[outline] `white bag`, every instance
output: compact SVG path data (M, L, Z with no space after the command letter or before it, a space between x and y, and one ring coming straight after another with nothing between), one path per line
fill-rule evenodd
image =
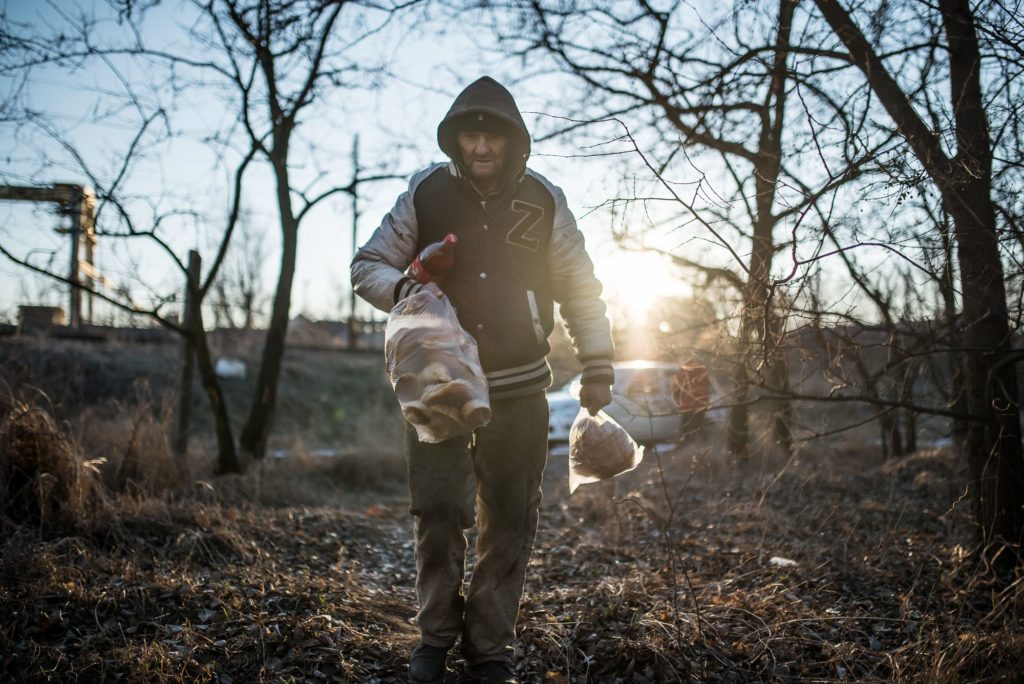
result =
M604 480L634 469L642 462L643 450L617 422L601 410L595 417L582 407L570 429L569 446L569 488L571 494L581 484Z
M420 441L434 443L471 431L488 423L491 417L488 387L480 362L476 342L459 324L455 310L446 297L424 290L403 299L391 311L385 332L385 353L387 370L404 416L415 428Z

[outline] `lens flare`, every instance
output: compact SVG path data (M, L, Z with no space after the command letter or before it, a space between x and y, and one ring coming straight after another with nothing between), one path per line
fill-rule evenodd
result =
M620 250L597 259L596 268L598 276L604 287L605 299L614 317L620 320L642 321L646 319L660 298L680 293L681 282L674 276L669 258L654 252Z

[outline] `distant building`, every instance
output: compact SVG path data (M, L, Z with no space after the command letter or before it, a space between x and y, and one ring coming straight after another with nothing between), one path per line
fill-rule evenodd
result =
M350 330L347 322L326 320L314 321L304 315L300 314L289 321L287 341L288 346L325 349L345 349L382 350L384 346L384 323L372 321L356 321L355 345L350 344Z
M385 335L386 321L356 321L356 349L383 351L385 346Z
M22 334L44 334L49 332L52 328L66 325L64 311L61 307L49 306L21 305L19 309L18 331Z

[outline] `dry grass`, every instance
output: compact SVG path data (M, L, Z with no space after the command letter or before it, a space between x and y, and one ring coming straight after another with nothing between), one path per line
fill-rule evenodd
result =
M0 626L0 640L10 647L0 663L0 678L156 681L277 681L290 678L299 680L362 681L383 669L395 670L412 637L401 600L378 595L362 581L359 554L374 533L364 522L336 511L329 513L297 509L272 510L183 501L163 501L147 497L121 497L116 503L81 524L74 536L46 537L25 528L13 529L0 546L0 610L12 617Z
M297 440L290 448L288 458L269 458L253 466L244 476L225 476L201 481L194 486L195 495L206 501L227 505L249 504L272 508L283 508L291 506L317 506L336 507L403 492L406 479L404 457L397 454L378 454L362 451L342 452L333 456L319 456L311 453Z
M74 443L55 423L51 415L44 409L15 401L6 408L0 427L0 509L3 515L16 522L45 525L73 521L84 516L97 493L95 487L97 461L86 461Z
M955 484L965 475L951 453L934 450L900 461L871 466L863 458L803 451L776 472L762 474L760 465L744 464L752 473L729 469L712 448L664 454L661 472L648 459L646 471L619 483L619 514L593 517L594 501L607 494L591 488L582 499L561 497L554 510L548 508L547 537L526 606L529 616L522 637L525 680L590 681L996 681L1015 676L1024 666L1020 625L1024 619L1024 579L996 580L963 549L973 536ZM771 562L775 556L793 560L793 564Z
M526 682L803 681L995 681L1024 668L1024 642L1019 627L1024 616L1024 579L999 583L973 563L961 544L970 537L956 494L957 463L947 452L926 452L898 463L869 467L824 454L798 454L781 473L734 473L709 450L660 454L661 472L653 455L629 478L566 495L564 478L553 465L523 609L518 647L519 676ZM0 664L0 676L31 679L45 671L59 678L216 681L226 675L237 681L401 681L415 630L408 622L414 611L412 552L403 496L315 488L341 460L309 456L266 464L262 484L299 498L270 506L240 489L256 480L199 483L192 494L121 496L81 521L73 533L41 534L30 526L12 526L0 551L0 610L17 617L0 628L0 638L14 645L13 657ZM793 559L796 565L773 565L773 556ZM675 498L675 515L666 506L665 492Z
M131 401L118 399L84 409L73 421L76 431L76 439L82 451L103 460L101 472L105 487L114 492L140 492L155 494L182 486L187 482L191 467L174 453L170 443L172 432L174 410L173 395L167 392L155 394L145 380L136 380L133 389L135 396ZM205 464L195 463L200 473L206 471Z

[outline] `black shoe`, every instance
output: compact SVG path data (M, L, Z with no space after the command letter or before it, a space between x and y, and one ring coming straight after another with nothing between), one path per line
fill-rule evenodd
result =
M512 664L504 660L488 661L471 666L465 666L465 681L482 684L518 684Z
M446 672L446 660L448 648L428 645L421 642L414 650L411 656L409 666L409 682L413 684L443 684Z

